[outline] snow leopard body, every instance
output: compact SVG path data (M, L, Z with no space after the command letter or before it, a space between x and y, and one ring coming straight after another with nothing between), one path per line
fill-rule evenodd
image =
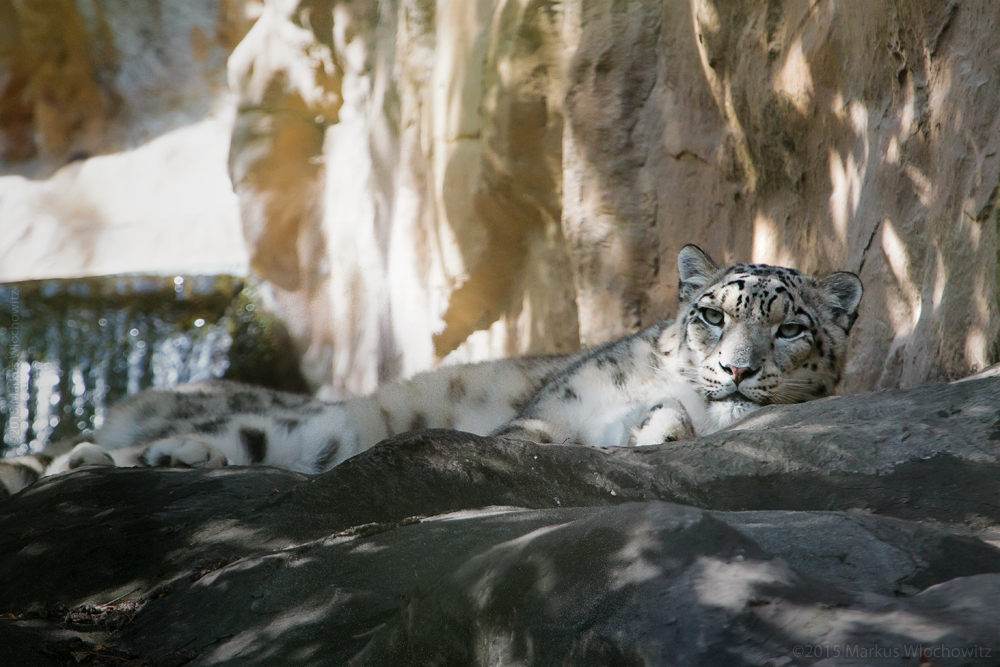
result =
M0 460L0 483L10 494L41 476L89 465L154 465L199 466L264 464L307 473L324 471L398 433L426 428L451 428L479 434L521 438L543 443L570 443L602 447L651 445L713 433L765 405L800 402L830 395L840 378L848 336L862 295L861 281L853 274L840 271L818 280L793 269L759 264L738 264L720 268L697 246L688 245L679 252L679 308L675 319L662 321L640 332L573 355L510 359L441 368L376 390L373 394L336 403L225 381L142 391L117 405L94 436L66 451Z

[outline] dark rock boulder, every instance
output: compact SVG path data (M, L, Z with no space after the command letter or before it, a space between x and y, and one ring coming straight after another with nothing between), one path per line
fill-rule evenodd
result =
M1000 378L990 378L766 409L737 428L707 438L637 450L600 450L478 437L451 431L419 431L386 442L323 475L312 477L269 469L174 470L90 469L46 480L0 503L0 664L231 665L676 665L918 663L921 649L934 664L990 664L1000 653L1000 550L993 546L998 523Z

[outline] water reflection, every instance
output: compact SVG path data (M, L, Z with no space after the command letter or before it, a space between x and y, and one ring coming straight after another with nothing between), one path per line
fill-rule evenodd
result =
M224 376L228 368L233 331L232 309L243 286L239 280L228 276L116 276L104 278L40 281L0 285L0 431L4 436L0 450L11 456L38 451L49 441L70 437L100 427L109 406L126 395L151 386L165 387Z

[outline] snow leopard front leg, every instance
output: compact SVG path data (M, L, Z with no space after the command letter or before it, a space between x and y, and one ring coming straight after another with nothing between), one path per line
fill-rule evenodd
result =
M641 423L629 429L629 435L628 446L632 447L658 445L663 443L691 439L696 437L696 429L692 419L684 405L675 398L668 397L648 408Z
M662 322L645 331L594 349L543 386L518 417L493 434L545 443L570 443L599 447L625 447L658 444L662 442L691 438L698 432L705 402L670 364L670 351L661 348L663 339L672 336L669 322Z
M682 402L672 397L664 397L649 407L645 405L614 411L620 416L607 418L601 423L594 423L588 431L568 432L563 419L550 413L551 420L538 416L516 418L493 434L502 437L526 440L542 444L579 444L608 447L632 447L656 445L668 442L691 439L696 436L696 427L688 411Z

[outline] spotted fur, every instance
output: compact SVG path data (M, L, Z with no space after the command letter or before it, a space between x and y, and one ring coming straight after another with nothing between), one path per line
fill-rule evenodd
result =
M264 464L307 473L322 472L394 434L424 428L453 428L475 433L524 438L543 443L569 442L595 446L642 446L711 433L764 405L804 401L831 394L843 368L845 344L863 291L856 275L838 272L819 280L787 268L746 263L720 268L697 246L686 246L678 255L680 305L676 319L659 322L644 331L574 355L503 360L441 369L381 388L369 396L334 403L223 381L144 391L118 404L91 442L71 443L61 452L57 446L44 455L0 461L0 488L12 493L42 476L89 465L147 465L202 466Z
M499 434L549 442L572 442L596 446L621 446L654 444L710 433L725 427L763 405L800 402L831 394L840 377L846 343L862 294L862 283L853 273L839 272L818 280L789 268L742 263L720 269L702 250L689 244L678 255L680 305L677 320L658 323L647 330L588 352L547 383L517 418L500 429Z

